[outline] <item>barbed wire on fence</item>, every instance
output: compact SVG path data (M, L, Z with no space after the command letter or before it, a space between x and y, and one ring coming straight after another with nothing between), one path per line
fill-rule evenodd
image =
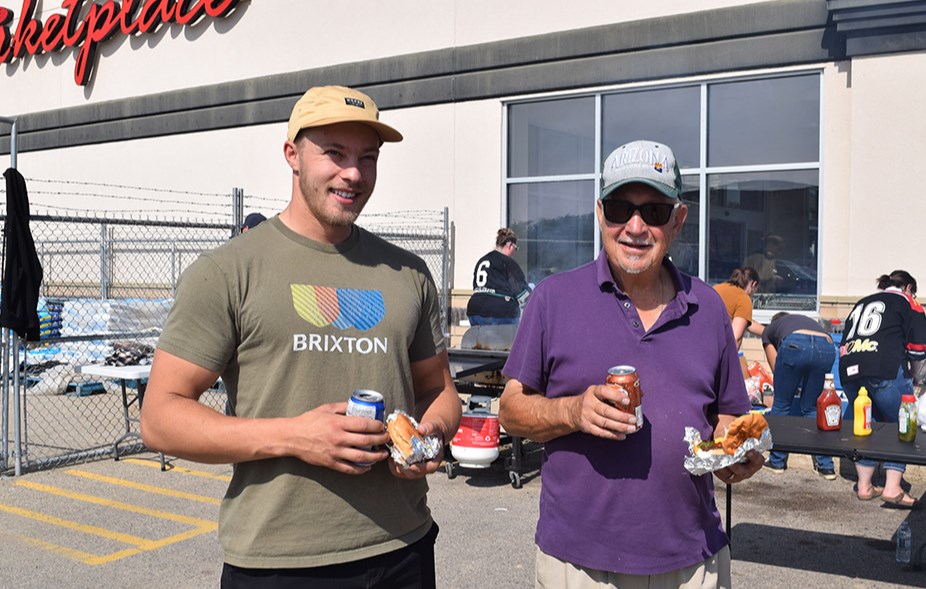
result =
M79 216L85 214L100 218L119 218L123 215L130 214L139 215L136 220L167 219L183 216L186 221L197 218L215 222L229 221L232 217L231 189L227 192L186 190L180 189L91 181L29 177L25 179L29 185L31 211L33 215L42 214L57 216ZM440 213L433 210L406 211L391 213L364 213L359 222L363 226L391 226L426 225L439 221ZM245 210L263 210L267 212L282 210L290 199L264 195L244 194ZM157 208L125 208L127 203L143 203L152 205ZM69 206L61 201L71 201L79 199L89 204L82 206ZM0 187L0 194L5 194L5 188ZM203 202L195 199L210 199Z
M151 218L164 219L179 215L212 220L216 222L232 219L231 192L197 191L114 183L29 177L25 179L29 185L30 205L33 213L57 214L61 211L76 213L90 210L100 217L112 213L123 214L147 214ZM151 205L147 208L125 208L132 204ZM75 201L85 203L84 206L68 206ZM0 188L0 194L5 193L5 189Z
M259 206L255 206L254 203L259 204L264 203L271 206L267 207L267 208L279 210L283 209L289 202L289 198L279 198L245 194L244 199L245 197L246 202L252 203L251 208L260 208Z

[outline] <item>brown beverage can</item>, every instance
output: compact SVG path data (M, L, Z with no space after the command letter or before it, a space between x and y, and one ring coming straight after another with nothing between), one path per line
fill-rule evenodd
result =
M626 365L618 365L608 369L606 384L624 391L630 401L629 405L618 404L614 406L620 410L635 415L637 423L638 430L643 426L642 399L642 391L639 376L634 366Z

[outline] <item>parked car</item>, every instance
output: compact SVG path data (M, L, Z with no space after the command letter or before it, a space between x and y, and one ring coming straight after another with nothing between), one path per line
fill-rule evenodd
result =
M816 294L817 290L817 276L816 269L806 266L799 265L789 260L780 259L776 261L776 272L783 279L777 291L781 293L804 294Z

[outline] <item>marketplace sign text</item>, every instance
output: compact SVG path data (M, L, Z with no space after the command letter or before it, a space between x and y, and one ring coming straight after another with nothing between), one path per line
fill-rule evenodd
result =
M9 26L15 15L12 10L0 6L0 63L9 63L22 56L57 52L64 48L79 47L74 73L75 83L86 86L92 73L94 55L99 44L111 38L118 32L126 36L155 32L161 24L192 25L204 16L219 18L227 17L236 7L238 0L123 0L119 2L112 0L90 4L82 19L84 0L63 0L61 4L64 13L52 13L44 22L33 17L37 0L23 0L19 23L12 35Z

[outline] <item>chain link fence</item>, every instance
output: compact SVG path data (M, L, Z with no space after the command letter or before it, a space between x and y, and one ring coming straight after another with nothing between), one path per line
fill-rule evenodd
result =
M451 233L448 209L444 208L440 211L408 211L385 214L362 214L358 220L359 225L392 243L416 254L424 260L438 289L441 314L441 323L444 327L445 336L449 336L450 272L450 237Z
M33 216L30 225L44 272L39 309L41 341L22 343L17 337L9 347L9 374L5 374L10 398L4 398L0 473L40 470L105 457L136 453L145 449L136 436L122 442L127 432L137 430L138 404L124 405L121 381L82 373L80 367L92 364L128 365L149 364L181 272L203 252L221 245L237 232L235 226L226 224L57 216ZM438 287L445 326L448 304L449 226L447 211L413 212L361 216L363 227L424 258ZM221 411L226 401L220 382L202 396L201 402ZM130 400L145 381L127 380L127 390Z

